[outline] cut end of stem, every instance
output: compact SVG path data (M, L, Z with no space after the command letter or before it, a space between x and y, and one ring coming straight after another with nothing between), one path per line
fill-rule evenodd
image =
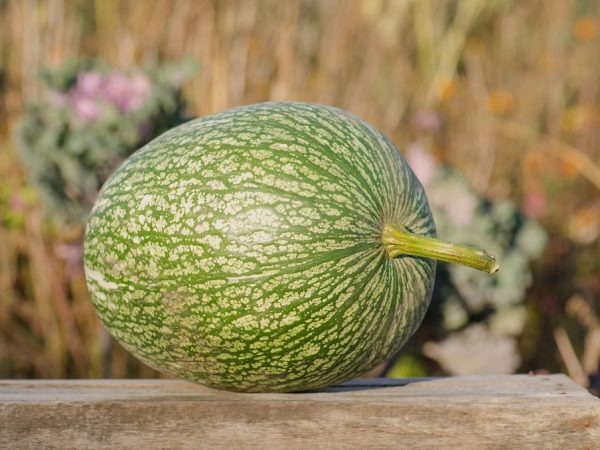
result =
M395 258L403 255L428 258L459 264L490 273L498 272L499 266L495 258L484 250L473 247L456 244L440 240L436 238L415 234L410 232L403 227L386 224L383 229L383 242L390 258Z

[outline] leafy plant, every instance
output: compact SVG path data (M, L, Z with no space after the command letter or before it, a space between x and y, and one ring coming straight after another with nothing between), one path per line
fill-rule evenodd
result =
M443 263L439 264L431 308L424 324L431 332L422 349L423 353L437 362L447 372L453 374L482 373L513 373L521 364L517 340L523 331L528 317L524 304L527 289L532 281L531 262L540 255L546 245L546 234L536 222L523 216L511 200L490 201L478 194L461 174L449 167L438 164L432 155L416 144L408 152L407 159L424 185L430 202L439 235L448 240L488 249L499 261L501 269L493 278L467 268ZM394 367L391 372L398 372L400 368Z
M191 67L189 63L167 64L154 69L125 71L109 67L97 61L81 60L70 62L58 70L43 72L42 77L45 87L45 94L41 100L27 105L24 117L16 131L17 147L31 182L38 187L47 211L63 223L82 225L100 187L114 168L136 149L162 132L182 122L184 105L179 86Z

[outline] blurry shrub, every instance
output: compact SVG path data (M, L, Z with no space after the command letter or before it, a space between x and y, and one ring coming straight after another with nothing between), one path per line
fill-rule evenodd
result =
M433 156L417 145L413 145L407 155L407 159L426 189L439 235L446 240L484 248L497 257L501 270L493 276L461 266L439 263L432 304L424 326L430 333L422 349L425 355L435 360L449 374L486 373L513 373L521 365L517 339L523 332L527 319L525 306L526 292L532 281L531 262L540 255L546 243L546 234L537 223L521 214L512 202L507 200L492 202L475 192L464 177L450 167L439 165ZM399 368L395 367L390 372L397 372Z
M334 104L367 118L403 147L411 141L423 141L470 179L478 190L515 200L525 214L543 224L550 238L543 256L535 265L536 276L525 301L517 301L514 308L485 306L475 315L461 303L456 309L436 291L430 313L401 358L395 376L439 373L439 368L420 353L425 342L454 344L451 335L472 342L485 332L484 344L514 354L514 344L518 339L522 370L566 371L569 367L555 345L553 330L562 326L573 341L575 352L583 352L586 328L564 311L575 292L586 297L596 315L600 314L600 170L599 65L595 63L599 48L600 2L492 1L441 2L359 1L349 9L346 2L305 1L223 2L94 2L94 7L48 7L48 2L0 1L0 40L5 44L0 55L0 377L99 376L94 315L81 277L69 290L70 308L49 307L62 298L51 285L62 279L63 256L75 253L65 249L57 256L53 249L63 244L65 231L39 239L47 223L40 218L36 191L23 183L10 146L5 146L3 133L22 110L22 99L36 91L35 74L48 62L94 49L102 59L133 64L140 59L158 61L164 55L191 55L204 63L206 68L186 85L187 97L194 106L194 115L202 115L231 106L264 100L288 98ZM74 334L66 334L60 314L73 312L93 367L88 371L78 368L75 356L65 362L64 351ZM143 365L135 365L121 348L113 354L112 376L145 376ZM45 82L62 87L48 89L65 93L83 70L97 70L107 75L112 69L92 64ZM527 308L527 329L521 336L496 332L499 322L522 328L524 303ZM448 269L439 264L438 287L453 288ZM471 359L492 357L469 345ZM454 313L463 325L444 325ZM493 163L492 172L481 171L482 161ZM443 169L423 151L435 172ZM501 252L501 276L508 269ZM440 235L447 232L438 216ZM11 368L3 371L3 356ZM58 107L45 116L58 115ZM524 295L522 284L514 289ZM597 369L594 384L600 386Z
M27 105L23 119L16 131L17 147L31 182L38 187L47 211L63 223L78 225L83 223L99 189L110 173L130 154L146 142L182 121L183 102L179 86L191 67L189 63L167 64L154 69L121 71L94 61L73 61L58 70L45 72L42 76L46 89L44 97L40 101Z
M13 189L13 186L4 185L0 185L0 224L9 230L14 229L19 229L23 228L25 220L25 216L28 212L29 207L35 203L37 198L35 190L28 186L20 186L16 189Z

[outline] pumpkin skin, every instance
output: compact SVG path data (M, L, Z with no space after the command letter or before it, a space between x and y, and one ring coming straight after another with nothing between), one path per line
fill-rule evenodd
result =
M376 367L399 350L422 321L432 293L436 261L412 256L389 258L382 240L382 228L387 224L402 226L418 235L435 236L435 227L423 188L395 146L372 126L347 112L328 106L289 102L253 104L190 121L163 134L136 152L115 171L101 190L87 224L84 246L85 271L88 288L99 317L112 335L141 361L160 371L219 389L260 392L309 390L345 381Z

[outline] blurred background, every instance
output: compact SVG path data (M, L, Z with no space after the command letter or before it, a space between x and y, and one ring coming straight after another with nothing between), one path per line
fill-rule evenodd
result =
M157 377L156 373L134 360L103 331L89 300L82 271L82 229L98 189L115 166L146 141L186 119L253 102L269 100L299 100L331 104L354 112L390 136L425 185L441 237L486 248L500 260L501 270L495 278L464 268L440 265L432 306L421 328L399 355L370 375L413 376L450 374L566 372L578 383L598 393L600 353L599 301L600 297L600 2L577 0L366 0L358 1L314 0L159 0L155 1L97 0L0 0L0 378L113 377Z

